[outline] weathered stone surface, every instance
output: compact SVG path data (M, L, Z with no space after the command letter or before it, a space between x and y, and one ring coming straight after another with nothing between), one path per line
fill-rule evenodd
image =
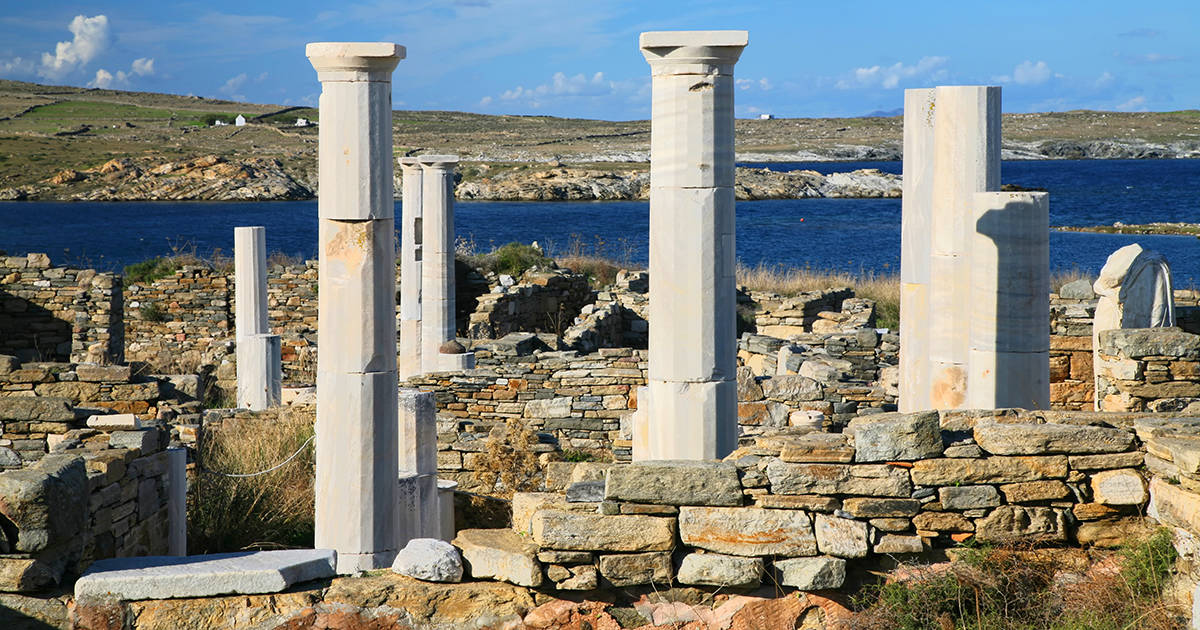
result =
M512 507L512 523L513 529L527 535L532 532L532 522L533 516L538 510L547 509L569 510L569 506L562 494L553 492L518 492L513 494L511 503Z
M75 420L75 415L70 399L58 397L46 397L10 396L0 398L0 420L22 421L59 422L69 422Z
M156 428L136 431L114 431L109 436L109 447L120 449L136 449L143 455L152 453L160 450L160 433Z
M830 464L789 464L773 458L765 467L773 494L814 494L874 496L887 497L909 497L912 485L906 469L882 464L856 465Z
M581 481L572 483L567 488L565 494L566 499L568 503L597 502L604 500L605 490L605 481Z
M920 501L912 499L887 498L854 497L843 500L842 509L853 517L860 518L905 517L910 517L916 514L920 508Z
M412 540L399 552L392 566L394 572L417 579L434 582L460 582L463 574L463 566L458 550L451 544L438 539L423 538Z
M911 470L912 482L919 485L946 486L957 484L1008 483L1040 480L1050 478L1065 478L1067 474L1067 458L1063 456L1046 456L1042 457L992 457L980 459L964 459L946 458L915 461Z
M1136 516L1121 518L1112 518L1081 522L1075 532L1075 540L1081 545L1087 545L1103 547L1120 547L1127 544L1132 540L1143 539L1153 534L1159 525L1152 520Z
M1117 469L1097 472L1092 476L1091 483L1094 502L1106 505L1142 505L1148 498L1145 480L1137 470L1131 469Z
M1072 493L1063 482L1055 480L1027 482L1000 485L1000 489L1009 503L1022 503L1063 499L1070 497Z
M572 399L568 397L560 397L551 399L537 399L527 402L525 408L525 416L532 418L566 418L571 416L572 408Z
M921 553L925 551L923 541L920 536L912 535L882 534L878 538L874 545L873 552L879 554L890 554Z
M671 554L667 552L649 552L645 553L599 555L599 574L613 586L622 587L655 583L660 584L670 583L672 576Z
M877 530L888 532L903 532L912 529L912 523L911 519L905 518L876 518L868 521L871 526Z
M1059 296L1065 299L1075 299L1088 300L1095 299L1096 295L1092 287L1092 281L1086 277L1072 282L1064 284L1059 291Z
M815 555L817 543L812 530L812 522L807 514L802 511L755 508L681 507L679 518L680 538L684 544L715 552L743 556L796 556Z
M999 493L994 486L986 485L979 485L975 486L951 486L939 488L939 500L943 508L949 510L961 510L994 507L1001 504Z
M184 557L169 557L157 556L100 560L93 564L75 584L74 591L77 600L132 600L199 597L228 594L277 593L296 583L334 576L334 552L327 550L286 550L278 551L243 552Z
M869 552L868 544L869 526L864 522L822 514L816 514L814 530L818 548L823 554L846 558L858 558L865 557Z
M108 414L106 415L93 415L88 418L87 423L87 427L103 431L135 431L143 429L140 419L135 414Z
M50 454L43 457L32 467L0 473L0 514L16 528L16 540L8 540L13 547L8 552L34 553L72 542L83 543L80 538L88 519L87 509L78 509L88 504L88 490L87 473L83 459L77 456Z
M822 386L816 381L807 377L796 375L776 375L759 381L765 397L771 399L785 401L808 401L819 400L822 395Z
M996 455L1039 455L1057 453L1081 454L1122 452L1131 449L1135 437L1131 432L1120 429L1084 425L1016 423L999 423L988 420L979 420L974 427L974 440L985 450Z
M459 584L444 584L423 582L388 572L378 576L335 579L324 594L325 627L353 629L354 625L342 626L337 622L348 619L337 615L339 607L361 608L376 614L366 615L361 628L380 630L409 627L446 628L469 630L515 626L534 605L532 595L524 588L497 582L470 582ZM287 630L297 630L318 627L311 608L294 615L290 624L282 627ZM389 620L387 614L395 615L398 610L403 618ZM216 623L210 628L223 627Z
M848 463L854 460L854 448L848 442L848 435L835 433L813 432L801 435L785 435L760 438L756 441L761 447L779 450L779 458L785 462L796 463Z
M781 575L780 584L794 587L800 590L807 591L827 590L840 588L845 580L846 560L832 557L819 556L808 558L795 558L775 561L774 565Z
M605 515L578 513L555 510L539 510L532 519L532 536L537 545L544 548L563 550L625 552L666 551L673 548L675 539L675 518L638 515Z
M592 552L576 551L544 550L538 553L537 557L539 561L549 564L591 564L594 560Z
M1101 353L1110 356L1121 356L1132 359L1140 359L1150 356L1158 356L1181 357L1193 359L1200 358L1200 336L1185 332L1178 328L1138 328L1134 329L1114 329L1102 331L1099 336L1099 349Z
M1062 511L1047 507L1019 506L1004 505L997 508L985 517L976 521L976 536L982 541L994 541L998 542L1029 538L1040 540L1063 542L1067 539L1066 519Z
M1147 514L1164 525L1179 527L1192 532L1200 532L1200 494L1188 490L1178 485L1171 484L1157 476L1150 480L1150 502L1148 507Z
M758 586L761 581L764 565L762 558L751 558L712 553L691 553L684 557L677 575L677 581L683 584L719 586L745 588Z
M938 411L927 411L916 413L886 413L855 417L848 426L853 435L856 462L910 461L942 456L943 448Z
M466 529L458 532L452 544L461 551L468 573L475 578L489 578L507 582L521 586L536 587L542 584L542 568L537 559L538 547L510 529Z
M78 380L84 382L111 383L127 383L131 378L132 371L130 366L112 365L106 366L85 363L81 363L76 366L75 370Z
M961 515L955 512L924 512L913 518L913 525L917 530L943 532L969 532L974 530L974 525Z
M1097 470L1121 468L1134 468L1143 465L1144 455L1140 450L1124 453L1085 455L1068 455L1069 467L1074 470Z
M1096 503L1083 503L1073 505L1072 512L1076 519L1083 521L1097 520L1105 518L1118 517L1121 513L1120 509Z
M0 592L34 592L53 585L59 580L61 571L56 571L55 568L35 558L7 557L0 559ZM4 615L0 612L0 621Z
M841 501L835 497L816 495L756 495L755 500L755 506L764 508L781 509L800 509L818 512L831 512L841 507Z
M736 506L742 504L742 494L736 466L730 462L665 460L633 463L627 466L613 466L607 474L606 499L651 504L717 506Z
M590 564L565 567L571 575L562 580L555 582L555 588L559 590L578 590L583 591L596 589L599 584L599 574L596 566Z

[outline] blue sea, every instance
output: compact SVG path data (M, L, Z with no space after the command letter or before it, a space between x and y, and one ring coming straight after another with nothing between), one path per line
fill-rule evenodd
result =
M232 254L234 226L265 225L268 250L306 258L316 257L317 201L289 202L0 202L0 249L11 255L45 251L55 261L116 271L130 263L177 250ZM853 271L894 272L899 268L901 204L899 199L807 199L741 202L737 203L737 249L740 262ZM1088 161L1011 161L1002 165L1002 183L1049 190L1051 225L1079 226L1160 221L1200 222L1200 160L1096 160ZM574 248L644 265L648 246L648 204L644 202L457 202L456 229L459 237L483 251L513 241L538 242L555 254ZM1200 240L1193 236L1146 236L1055 232L1051 232L1051 267L1055 270L1079 269L1095 275L1113 250L1134 242L1163 253L1171 264L1178 289L1200 284ZM779 170L812 169L827 173L867 167L900 173L900 162L800 163L745 164Z

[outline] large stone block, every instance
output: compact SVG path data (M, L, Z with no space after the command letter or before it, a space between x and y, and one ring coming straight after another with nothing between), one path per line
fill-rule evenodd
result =
M28 468L0 473L0 513L17 531L5 532L13 548L8 552L35 553L79 541L89 518L86 508L88 501L87 471L83 459L77 456L51 454L43 457L34 465Z
M880 464L842 465L838 464L792 464L772 459L765 468L773 494L802 495L806 494L871 496L878 497L909 497L912 489L908 471L903 468Z
M75 368L76 375L79 381L99 383L126 383L130 381L132 372L131 367L118 365L104 366L96 364L80 363Z
M846 559L822 556L808 558L795 558L775 561L774 565L781 575L780 583L786 586L791 586L803 591L811 591L828 590L840 588L845 581L846 567Z
M909 414L889 413L860 416L851 421L848 430L853 434L856 462L904 461L940 457L943 451L939 417L936 410Z
M672 575L671 554L667 552L648 552L642 553L600 555L598 561L600 575L614 587L622 587L651 584L665 584L670 582Z
M1065 515L1061 510L1047 507L1019 506L1004 505L997 508L985 517L976 521L975 528L977 538L986 542L998 542L1028 539L1062 542L1067 540L1067 531Z
M47 397L10 396L0 398L0 420L9 421L66 422L74 421L76 417L69 398Z
M727 462L662 460L633 463L627 466L615 466L609 469L605 487L605 498L611 500L665 505L740 506L743 498L736 465Z
M939 500L943 508L949 510L960 510L986 508L998 506L1001 502L999 494L994 486L986 485L978 485L976 486L952 486L939 488Z
M1193 532L1200 532L1200 494L1171 483L1155 475L1150 482L1150 501L1146 513L1163 525L1178 527Z
M1131 469L1119 469L1096 472L1092 477L1091 483L1094 502L1106 505L1142 505L1148 498L1145 480L1137 470Z
M842 509L847 513L856 518L868 518L911 517L919 511L921 505L920 501L913 499L893 498L851 497L843 501Z
M681 507L679 517L680 538L684 544L719 553L743 556L777 555L782 556L805 556L816 554L817 544L812 532L812 522L807 513L803 511L756 508L700 507Z
M1123 452L1132 448L1135 434L1125 430L1106 427L1066 424L1002 423L981 419L974 426L974 439L984 450L996 455L1043 455L1056 453L1083 454Z
M641 515L605 515L569 512L557 510L540 510L532 517L532 538L541 548L565 550L623 552L667 551L673 548L675 540L675 519Z
M993 457L977 459L966 459L946 458L915 461L911 470L912 482L918 485L939 486L959 484L1010 483L1048 479L1065 478L1068 473L1066 456L1046 456L1042 457Z
M764 568L764 564L762 558L751 558L712 553L691 553L684 557L678 572L677 579L681 584L747 588L759 586Z
M541 585L543 578L541 565L537 559L538 547L510 529L461 529L452 542L461 552L469 573L473 578L489 578L527 587L536 587Z
M821 553L837 557L852 558L858 558L865 557L869 551L869 526L865 522L817 513L815 517L814 529L818 548Z
M766 398L784 401L813 401L818 400L822 397L823 391L821 384L814 380L805 376L795 375L777 375L762 380L760 384Z
M1133 359L1141 359L1152 356L1177 357L1191 359L1200 359L1200 336L1173 328L1129 328L1106 330L1099 333L1099 341L1098 352L1103 355Z

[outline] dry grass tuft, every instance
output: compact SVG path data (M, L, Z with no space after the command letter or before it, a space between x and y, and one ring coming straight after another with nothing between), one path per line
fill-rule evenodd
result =
M810 291L816 291L848 286L855 290L855 296L875 300L878 326L894 329L898 328L899 318L900 287L899 276L895 273L882 274L868 271L857 274L841 271L821 270L760 264L754 267L739 264L737 270L737 283L749 291L761 291L790 296Z
M283 409L280 413L227 420L215 430L207 431L198 456L200 471L188 496L189 553L212 553L271 547L311 547L313 543L314 493L314 447L306 445L298 457L274 472L251 478L229 478L214 473L250 473L269 469L291 456L313 435L313 409L300 407Z
M493 429L486 442L486 449L482 452L473 475L475 480L485 488L493 490L489 493L509 500L513 493L534 490L540 487L544 479L544 474L537 457L529 447L539 442L537 438L521 418L509 418L505 425L500 425Z

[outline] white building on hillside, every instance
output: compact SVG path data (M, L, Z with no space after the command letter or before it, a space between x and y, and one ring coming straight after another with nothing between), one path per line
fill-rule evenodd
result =
M240 114L235 118L235 126L245 126L246 122L246 118Z

